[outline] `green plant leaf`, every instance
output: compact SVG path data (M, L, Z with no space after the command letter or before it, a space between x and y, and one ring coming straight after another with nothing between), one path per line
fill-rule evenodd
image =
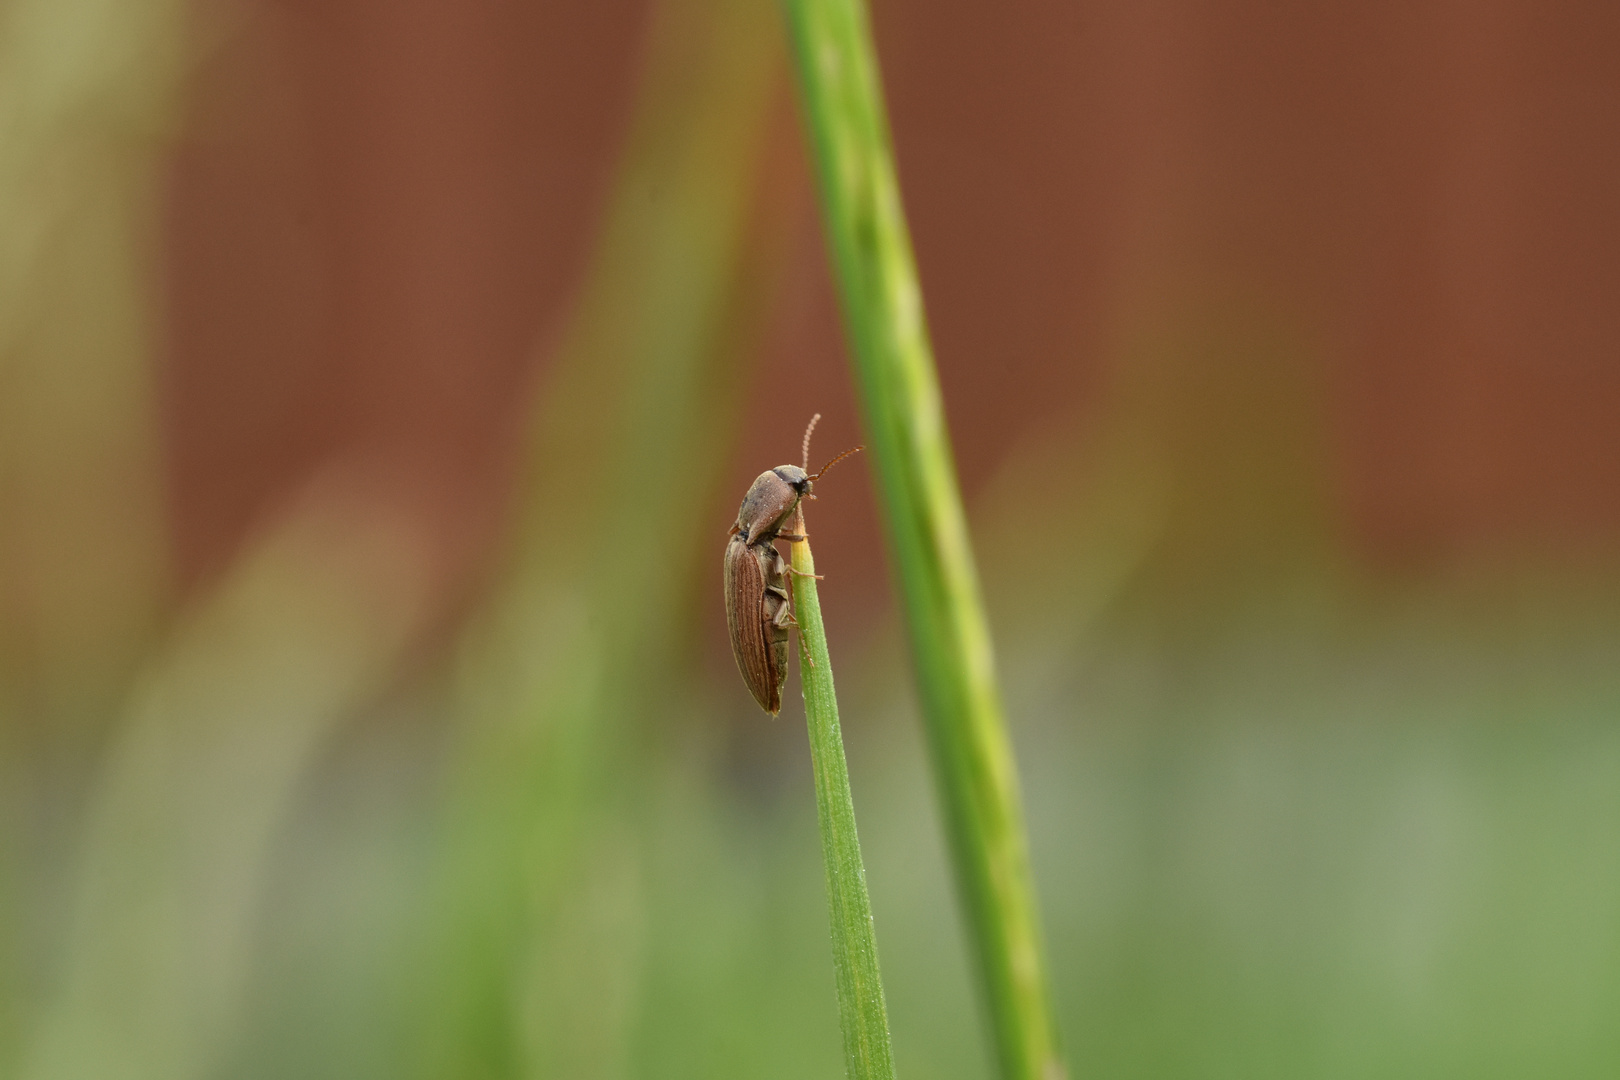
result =
M807 539L792 544L795 609L800 631L802 684L815 780L817 811L825 864L839 1013L844 1040L847 1075L854 1080L891 1080L894 1070L885 1002L879 971L874 925L861 857L832 673L814 575L814 562Z

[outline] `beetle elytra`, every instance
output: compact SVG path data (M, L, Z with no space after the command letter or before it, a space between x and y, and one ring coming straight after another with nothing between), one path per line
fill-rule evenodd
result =
M760 474L747 491L729 535L723 563L724 590L728 627L737 668L759 705L774 717L780 710L782 685L786 674L788 629L795 627L790 580L791 570L775 546L776 539L799 540L804 536L784 530L794 521L803 498L814 498L812 485L836 463L862 449L859 445L833 458L815 474L807 474L809 439L821 414L813 416L803 439L803 466L782 465Z

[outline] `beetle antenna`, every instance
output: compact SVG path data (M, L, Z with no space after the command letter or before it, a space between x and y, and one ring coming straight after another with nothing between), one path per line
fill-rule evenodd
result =
M858 445L845 451L838 455L821 468L817 473L807 478L813 480L818 479L840 461L864 449L863 445Z
M802 469L808 471L809 449L812 434L815 427L821 418L821 414L816 412L811 419L805 431L802 446Z

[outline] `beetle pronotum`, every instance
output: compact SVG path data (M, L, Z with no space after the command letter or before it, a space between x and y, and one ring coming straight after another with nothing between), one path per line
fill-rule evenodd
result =
M783 531L793 519L803 497L813 498L813 483L844 458L864 448L859 445L838 455L814 474L807 474L809 442L820 413L812 417L803 439L803 465L782 465L761 474L748 489L729 535L723 566L727 620L734 656L742 677L760 706L773 716L780 711L782 684L786 674L788 629L795 626L788 566L773 543L778 539L799 540L805 537Z

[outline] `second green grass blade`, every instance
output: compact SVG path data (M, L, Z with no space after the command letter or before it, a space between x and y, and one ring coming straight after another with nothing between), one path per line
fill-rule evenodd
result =
M878 466L882 508L903 601L936 772L1004 1076L1012 1080L1052 1080L1063 1075L1049 1001L1015 765L1004 722L988 633L956 478L910 240L899 193L865 0L785 0L801 98L817 167L819 193L870 444Z

